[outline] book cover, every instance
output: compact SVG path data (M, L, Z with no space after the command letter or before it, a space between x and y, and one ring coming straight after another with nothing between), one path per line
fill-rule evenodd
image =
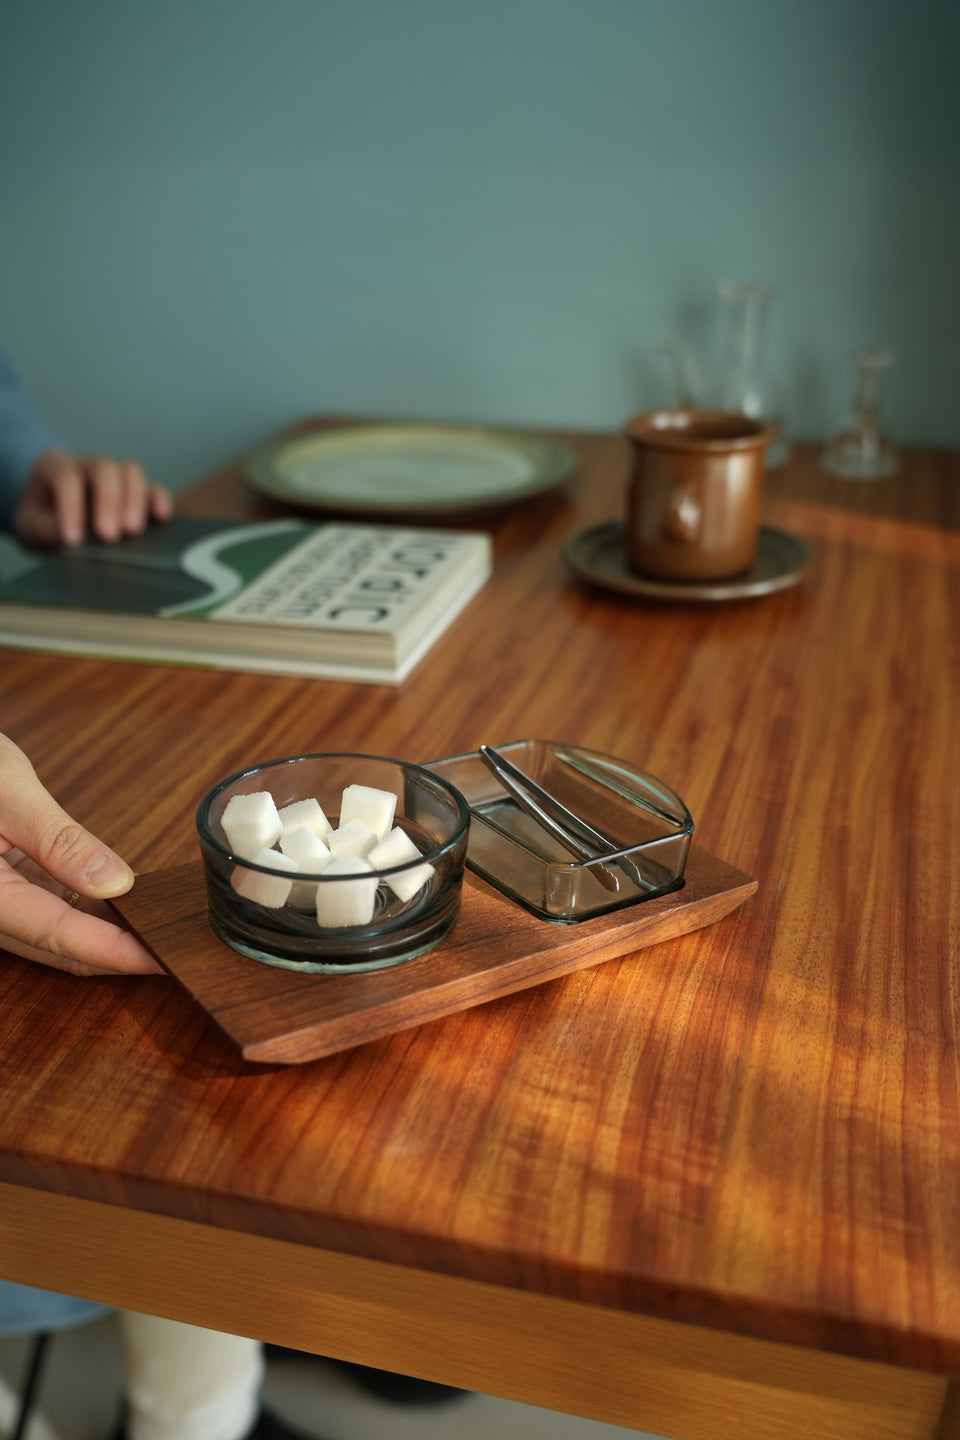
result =
M487 579L493 565L488 534L363 523L234 522L177 516L166 524L150 526L144 534L110 545L95 541L59 551L0 587L0 644L119 657L394 683L400 682Z

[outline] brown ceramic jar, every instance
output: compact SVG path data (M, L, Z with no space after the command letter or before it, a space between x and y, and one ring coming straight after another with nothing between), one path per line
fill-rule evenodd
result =
M662 409L635 416L623 431L632 448L627 490L625 541L628 565L639 574L683 581L716 580L735 576L749 569L756 549L764 469L764 451L776 428L738 413L697 409Z

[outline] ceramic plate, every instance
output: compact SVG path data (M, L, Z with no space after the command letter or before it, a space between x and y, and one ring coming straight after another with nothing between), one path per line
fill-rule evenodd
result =
M603 588L637 598L675 602L710 603L761 596L797 584L801 579L809 559L809 551L802 540L778 529L761 525L754 562L748 571L730 579L710 581L673 581L638 575L629 569L625 553L623 521L614 521L595 526L578 534L566 546L563 559L578 578Z
M570 447L552 438L514 432L450 426L404 425L369 425L313 433L281 441L254 453L246 462L247 478L256 489L274 499L339 513L446 514L515 502L537 494L563 481L576 467L577 459Z

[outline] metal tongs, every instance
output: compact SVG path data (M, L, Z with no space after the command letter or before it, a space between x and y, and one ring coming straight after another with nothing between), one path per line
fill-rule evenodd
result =
M480 744L478 753L521 809L538 821L557 841L578 858L590 862L609 861L593 865L593 872L604 887L612 892L619 891L620 880L610 867L611 862L635 885L642 887L643 883L639 870L633 862L612 853L611 841L570 810L492 747Z

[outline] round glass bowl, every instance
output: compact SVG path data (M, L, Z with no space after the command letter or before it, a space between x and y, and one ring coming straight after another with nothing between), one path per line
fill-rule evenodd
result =
M387 758L349 752L288 757L253 766L221 781L200 802L196 820L207 885L210 924L218 936L237 952L270 965L311 973L338 973L373 970L401 963L435 947L453 927L459 913L470 813L465 799L452 784L422 767ZM420 853L412 860L355 877L296 871L290 897L278 906L274 891L279 872L231 851L221 821L232 797L268 791L279 811L298 801L316 799L332 826L338 826L342 792L353 784L397 795L394 825L406 832ZM343 915L343 897L350 911L351 885L374 891L373 915L367 924L319 924L318 913Z

